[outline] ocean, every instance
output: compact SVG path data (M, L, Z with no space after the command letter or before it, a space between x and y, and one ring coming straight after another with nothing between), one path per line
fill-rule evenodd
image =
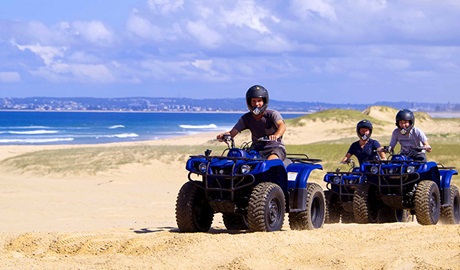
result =
M129 142L161 139L194 134L202 132L218 132L230 130L243 113L183 113L179 112L169 113L163 112L159 113L153 112L56 112L0 111L0 145L43 145L66 144L95 144L119 142ZM299 114L283 114L284 119L299 117Z

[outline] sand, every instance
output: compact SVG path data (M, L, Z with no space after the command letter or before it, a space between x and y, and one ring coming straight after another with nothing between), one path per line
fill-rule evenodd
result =
M175 222L175 200L180 187L188 180L184 162L178 160L170 162L151 160L149 162L128 164L117 169L93 175L80 174L68 175L37 175L32 172L10 171L0 166L0 269L278 269L460 269L460 225L441 225L421 226L417 222L378 224L326 224L321 229L309 231L290 231L286 216L282 231L266 233L259 232L229 231L225 229L220 214L216 214L211 230L207 233L180 233ZM350 131L350 123L335 123L332 127L323 123L309 123L305 126L288 129L285 139L286 144L304 144L333 138L328 129ZM127 144L146 145L207 145L216 134L198 134L188 137ZM61 148L71 148L81 146L0 146L0 160L34 151ZM449 125L449 132L459 132L460 128ZM425 129L441 130L426 123ZM380 132L387 132L392 129L390 124ZM341 134L335 134L336 138L340 138Z

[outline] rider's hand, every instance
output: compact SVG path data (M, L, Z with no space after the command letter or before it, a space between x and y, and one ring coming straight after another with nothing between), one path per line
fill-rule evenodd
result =
M277 141L279 137L278 135L272 134L274 135L270 135L269 134L268 139L272 141Z
M386 146L382 147L381 153L382 152L387 153L391 153L392 149L392 147L390 146Z
M219 142L222 142L225 135L230 135L230 134L229 132L225 132L225 133L218 134L216 138Z

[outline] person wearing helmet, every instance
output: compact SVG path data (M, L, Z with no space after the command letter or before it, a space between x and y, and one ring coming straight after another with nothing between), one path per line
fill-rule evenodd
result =
M410 157L415 160L422 161L426 161L426 156L425 151L430 152L432 151L432 149L428 142L428 138L423 131L415 127L415 117L412 111L404 109L399 111L396 115L396 123L397 128L393 131L389 146L390 146L393 150L397 143L399 143L401 147L401 154L406 155ZM424 149L419 152L414 149L418 147Z
M286 130L286 127L283 119L281 115L278 111L268 109L269 99L268 91L262 86L258 85L254 85L247 90L246 95L246 102L249 112L244 114L238 121L232 129L228 132L217 135L217 140L221 141L225 133L226 134L230 134L232 138L244 130L249 129L250 131L254 149L258 151L263 158L272 159L279 159L284 160L286 156L286 152L282 137ZM269 141L259 141L259 138L267 137Z
M370 138L372 134L373 128L372 123L368 120L363 120L358 122L356 128L356 132L360 140L352 143L349 149L346 154L342 159L341 163L347 163L351 157L351 156L355 155L361 165L365 161L371 160L375 160L380 158L380 160L386 160L385 154L382 150L383 148L378 141Z

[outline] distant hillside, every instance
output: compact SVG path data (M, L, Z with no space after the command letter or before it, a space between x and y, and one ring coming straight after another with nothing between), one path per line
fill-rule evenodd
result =
M303 144L310 140L310 142L316 142L332 140L335 141L339 138L356 140L356 125L360 120L367 119L373 123L373 137L378 137L388 139L395 127L395 117L398 110L394 108L383 106L371 106L362 111L352 110L332 109L305 115L292 119L286 120L288 127L285 139L286 143L291 144ZM415 112L415 125L420 128L428 135L430 139L434 139L447 142L451 139L455 138L454 142L457 142L460 135L460 118L455 118L449 119L433 118L425 112ZM305 132L298 132L299 129L305 129ZM305 134L309 134L312 138L307 138ZM297 136L302 133L302 137Z

